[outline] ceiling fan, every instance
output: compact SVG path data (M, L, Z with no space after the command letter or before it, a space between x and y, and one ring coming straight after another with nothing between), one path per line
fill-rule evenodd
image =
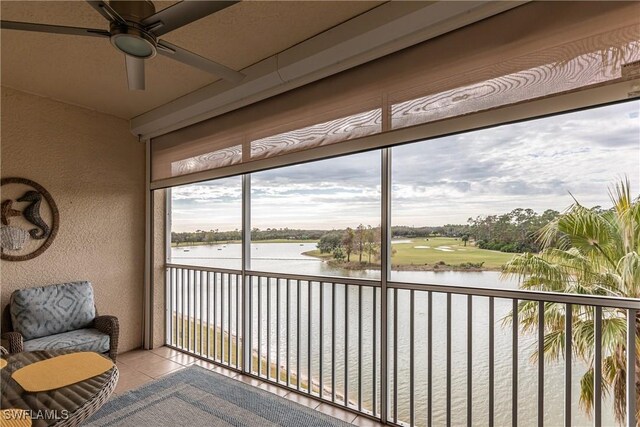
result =
M0 20L2 29L6 29L108 38L116 49L125 54L125 62L129 90L144 90L145 84L144 61L159 54L218 76L226 80L236 83L246 77L241 73L158 38L164 34L233 5L239 1L209 1L187 0L175 4L156 13L154 4L148 0L112 0L108 2L97 0L86 0L93 8L109 21L109 30L62 26Z

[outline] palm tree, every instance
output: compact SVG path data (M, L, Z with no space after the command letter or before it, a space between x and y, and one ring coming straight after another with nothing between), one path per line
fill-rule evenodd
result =
M610 194L613 206L610 210L592 209L583 206L576 200L566 211L541 229L538 236L542 251L537 254L527 253L516 255L503 267L503 275L520 277L522 289L634 298L640 297L640 197L632 198L628 178L615 185ZM603 393L613 394L615 415L618 422L623 422L625 415L626 314L624 310L602 308L602 377ZM573 335L572 340L573 356L586 362L588 369L581 379L580 388L580 403L587 413L591 414L593 399L594 327L594 307L573 305L572 310ZM545 303L544 359L552 361L564 356L565 332L565 308L563 304ZM537 330L537 302L522 301L517 308L523 332L533 332ZM636 376L636 390L640 391L640 378ZM636 330L640 325L640 319L636 319ZM504 321L511 322L511 314ZM537 353L531 356L537 360ZM640 399L636 407L640 409Z

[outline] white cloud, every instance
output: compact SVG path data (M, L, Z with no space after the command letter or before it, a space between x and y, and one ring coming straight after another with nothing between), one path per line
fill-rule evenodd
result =
M397 147L393 149L393 223L397 225L436 225L448 223L465 223L468 217L505 212L518 207L531 208L539 212L548 209L563 210L572 202L569 192L586 205L608 205L608 187L621 177L628 176L636 193L640 182L640 101L634 101L590 110L509 125ZM274 227L305 228L341 228L362 223L376 225L380 223L380 152L371 152L256 173L252 177L252 226L261 228ZM241 185L238 177L174 189L173 230L226 229L240 228Z

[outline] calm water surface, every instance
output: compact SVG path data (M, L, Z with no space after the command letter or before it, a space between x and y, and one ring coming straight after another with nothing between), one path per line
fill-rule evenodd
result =
M337 393L342 396L346 381L350 400L355 403L361 398L363 408L371 410L374 402L379 407L380 348L378 344L375 365L373 358L373 341L380 342L379 327L374 329L374 316L380 320L380 293L371 287L364 287L360 296L358 287L340 285L338 279L337 285L323 284L323 382L325 390L331 390L330 371L335 368ZM316 247L315 243L258 243L251 246L252 270L284 273L380 279L380 272L373 270L354 271L331 267L325 262L301 254ZM300 340L300 376L319 382L320 283L311 284L311 314L308 309L309 284L303 281L300 286L300 330L296 313L297 285L289 288L291 300L290 364L293 370L297 369L297 339ZM472 355L473 425L483 426L488 423L488 368L489 304L487 298L474 296L472 306ZM501 321L511 310L511 301L495 299L495 425L504 426L511 424L512 360L511 327ZM453 295L452 303L452 425L466 425L467 355L467 296ZM433 425L444 425L446 418L446 295L433 293ZM427 414L427 292L416 291L414 307L414 392L416 425L425 426ZM538 344L535 336L521 334L519 339L518 366L518 412L520 426L535 426L537 421L537 366L530 358ZM398 321L397 351L398 391L398 420L409 420L410 370L410 292L402 290L397 293ZM280 366L286 365L286 281L272 282L270 288L263 280L261 305L263 310L261 355L267 354L266 338L268 333L271 344L270 359L275 363L278 355L275 344L278 340L276 287L280 286ZM391 276L393 281L514 289L518 287L516 281L501 279L498 272L466 272L394 271ZM237 244L172 247L172 262L178 264L241 269L241 246ZM564 362L550 362L545 365L545 425L563 425L563 408ZM573 361L573 426L592 425L578 405L579 379L586 369L581 361ZM253 347L258 350L257 282L254 282L253 303L254 310ZM603 403L603 425L615 425L609 400ZM336 310L335 361L332 360L332 308ZM394 367L393 326L389 323L390 369ZM271 319L265 319L268 288L271 293ZM311 324L311 373L308 368L309 320ZM392 293L388 301L391 319L396 298ZM362 372L362 396L358 395L358 369ZM362 314L362 336L358 337L358 321L360 310ZM235 291L232 286L231 307L235 306ZM231 317L231 330L235 331L235 316ZM362 347L362 356L358 357L359 341ZM391 380L390 390L392 397L395 386ZM377 394L373 394L375 374ZM345 380L345 363L349 374Z

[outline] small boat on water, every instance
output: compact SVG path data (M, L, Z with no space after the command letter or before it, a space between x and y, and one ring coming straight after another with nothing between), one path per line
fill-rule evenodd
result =
M191 250L187 249L184 249L183 252L188 252Z

